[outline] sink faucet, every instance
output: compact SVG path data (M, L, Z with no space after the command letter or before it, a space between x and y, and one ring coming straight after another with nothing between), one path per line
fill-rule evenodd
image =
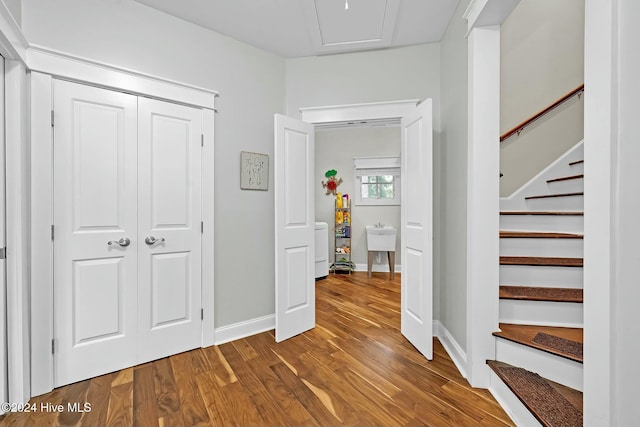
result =
M381 228L385 226L380 222L377 222L379 223L375 226L378 228Z

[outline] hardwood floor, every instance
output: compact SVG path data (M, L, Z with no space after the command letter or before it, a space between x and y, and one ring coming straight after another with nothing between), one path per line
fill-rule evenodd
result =
M317 325L315 329L276 345L272 331L218 346L195 350L60 388L31 400L39 410L42 405L63 405L63 412L11 413L0 418L0 426L212 426L216 425L267 426L376 426L513 426L512 422L486 390L473 389L459 373L440 343L435 339L433 361L425 360L400 333L400 275L390 282L387 274L377 273L369 280L365 272L351 275L330 275L327 279L317 282ZM91 411L82 413L67 410L69 403L91 403Z

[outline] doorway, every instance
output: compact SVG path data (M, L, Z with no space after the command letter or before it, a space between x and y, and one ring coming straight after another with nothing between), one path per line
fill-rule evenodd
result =
M401 332L426 358L431 359L433 354L432 330L433 320L433 285L432 266L433 246L432 221L433 175L432 142L433 138L432 101L428 99L423 102L409 101L306 109L302 109L303 121L279 115L275 116L275 143L274 166L285 171L293 165L292 171L276 175L275 183L276 205L275 214L276 254L276 341L283 340L315 327L315 291L313 285L313 249L313 220L314 203L309 201L315 193L312 186L314 179L314 125L348 123L365 120L398 120L401 125L401 181L411 184L403 186L401 214L403 272L401 283ZM295 324L292 313L307 312L304 323ZM292 206L299 207L298 222L293 222ZM291 255L294 251L305 254L293 264ZM293 231L301 240L294 242L286 236ZM288 191L294 188L305 190L296 192Z
M321 222L326 222L329 226L329 265L334 262L335 247L333 235L335 225L334 194L327 194L320 181L326 181L325 173L330 170L337 170L336 178L342 180L336 191L343 195L347 194L351 204L350 221L350 245L349 249L339 248L339 253L348 250L356 271L366 271L368 258L366 231L365 227L380 224L393 227L397 232L395 249L396 265L400 264L400 243L401 239L400 226L400 200L378 200L374 199L363 201L368 204L360 203L355 193L361 190L360 178L354 172L354 158L397 158L399 163L401 144L401 134L399 124L371 126L323 127L317 128L315 134L315 220ZM386 254L379 252L374 261L373 271L390 272ZM401 188L400 175L396 170L385 185L400 194ZM345 242L339 241L338 246Z
M200 346L202 329L201 302L201 113L199 109L75 83L54 80L54 160L53 187L54 329L55 333L54 352L55 386L60 386L195 348Z

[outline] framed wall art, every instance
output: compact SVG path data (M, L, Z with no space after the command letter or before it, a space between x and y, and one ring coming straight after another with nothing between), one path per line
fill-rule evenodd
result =
M269 156L265 154L256 153L241 151L241 189L250 190L268 190L269 172Z

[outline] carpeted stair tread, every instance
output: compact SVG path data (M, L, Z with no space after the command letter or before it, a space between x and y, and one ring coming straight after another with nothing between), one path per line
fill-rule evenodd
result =
M513 256L500 256L500 265L517 265L540 266L552 266L575 267L583 267L583 258L574 258L552 257L535 257Z
M543 426L550 427L583 426L583 416L581 408L577 408L558 389L564 386L549 381L537 374L521 368L497 361L487 361L488 365L538 420Z
M534 342L535 337L539 333L544 333L552 336L569 340L582 344L583 342L583 328L571 328L533 325L522 325L503 323L499 323L500 331L492 333L495 336L504 339L539 350L574 361L579 363L583 363L583 357L562 350L562 348L552 347Z
M539 331L533 339L533 342L542 346L569 354L581 359L583 358L583 343L552 335Z
M579 303L583 303L583 290L576 288L563 288L541 287L515 286L501 285L499 292L499 298L504 299L538 301L566 302Z
M582 234L572 233L543 232L525 231L500 231L500 238L528 238L563 239L583 239L584 236Z

